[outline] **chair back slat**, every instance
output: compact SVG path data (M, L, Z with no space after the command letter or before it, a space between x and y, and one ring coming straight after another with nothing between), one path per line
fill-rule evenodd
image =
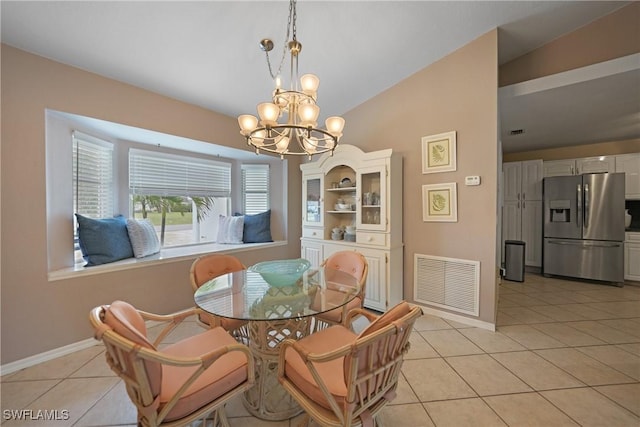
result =
M352 417L345 413L345 419L356 418L362 413L385 398L389 398L396 388L404 357L409 348L409 337L416 319L421 315L422 311L418 306L410 309L408 304L406 308L402 308L395 313L386 312L395 319L379 329L374 326L372 332L360 334L354 345L352 353L345 358L345 382L348 386L347 401L355 403L344 409L352 411ZM397 312L406 313L399 319L395 316ZM384 323L383 315L379 319Z

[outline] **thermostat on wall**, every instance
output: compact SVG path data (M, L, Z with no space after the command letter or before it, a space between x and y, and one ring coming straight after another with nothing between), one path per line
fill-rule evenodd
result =
M465 178L465 185L468 186L476 186L480 185L480 176L468 176L466 177Z

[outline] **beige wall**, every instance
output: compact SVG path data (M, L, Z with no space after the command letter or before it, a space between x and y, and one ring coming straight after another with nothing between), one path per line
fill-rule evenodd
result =
M1 162L2 199L1 250L1 364L7 363L83 340L92 336L88 321L88 312L92 307L118 299L125 299L145 310L166 313L194 305L188 278L190 260L52 282L47 281L45 141L45 108L62 111L213 143L241 148L246 146L238 132L235 119L32 55L2 44L1 56L2 157ZM289 246L260 251L244 252L238 256L246 265L267 259L299 257L301 176L297 159L288 160L288 190L284 198L288 205Z
M622 154L640 152L640 139L630 139L630 140L606 142L578 146L562 147L550 149L536 150L518 153L510 153L504 155L503 162L531 160L535 159L550 160L557 160L609 155Z
M480 319L494 324L496 281L496 229L498 152L497 139L497 30L493 30L448 56L415 74L345 114L345 134L342 142L355 145L366 151L391 148L403 156L403 234L405 246L404 255L404 298L412 301L413 293L414 253L481 261ZM456 182L458 191L458 223L428 223L422 221L421 202L421 185L426 184ZM453 130L457 131L457 171L423 175L421 163L421 137ZM482 184L477 187L464 187L464 176L481 175Z
M640 52L640 2L634 2L569 34L561 37L529 53L515 59L505 64L500 67L499 85L504 86L513 84L617 58Z

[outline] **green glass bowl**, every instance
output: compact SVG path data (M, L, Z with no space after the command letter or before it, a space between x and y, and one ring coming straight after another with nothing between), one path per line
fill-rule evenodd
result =
M278 260L262 262L256 264L249 267L247 271L259 273L262 277L269 285L277 287L294 285L311 266L310 262L305 259L293 259L289 260Z

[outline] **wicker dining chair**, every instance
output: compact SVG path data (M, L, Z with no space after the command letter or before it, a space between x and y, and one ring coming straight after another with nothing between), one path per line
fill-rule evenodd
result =
M197 258L192 264L190 270L190 282L194 292L201 286L208 281L224 274L245 270L246 266L237 258L231 255L221 254L209 254ZM231 333L237 341L244 343L248 343L248 330L246 321L220 317L212 314L203 312L199 317L199 321L201 325L206 327L215 326L220 326Z
M345 325L335 325L308 336L298 341L284 340L280 350L278 380L307 413L306 425L311 419L323 426L330 427L373 426L377 415L394 398L404 357L409 348L409 337L415 321L422 313L422 309L403 301L381 316L359 309L352 310L347 317L347 324L358 315L367 316L372 322L358 336Z
M127 392L137 410L138 425L147 427L164 426L183 426L199 420L213 419L215 425L229 426L223 406L230 400L252 387L255 381L254 360L247 346L237 343L233 337L221 327L215 327L159 349L158 345L168 333L187 317L198 314L200 310L195 308L168 315L160 315L144 312L123 301L115 301L110 305L99 306L91 310L89 317L97 338L105 344L107 362L113 371L124 380ZM145 323L146 319L167 323L153 343L148 339Z
M343 285L339 281L333 282L330 271L337 270L347 273L356 279L360 288L356 297L346 304L341 307L316 315L314 330L317 331L330 326L343 323L346 318L347 313L354 308L363 308L365 295L366 281L368 273L368 264L365 258L360 252L347 250L334 253L325 260L321 266L330 268L325 271L327 286L329 289L333 286L341 287ZM312 308L317 309L315 302L312 302Z

